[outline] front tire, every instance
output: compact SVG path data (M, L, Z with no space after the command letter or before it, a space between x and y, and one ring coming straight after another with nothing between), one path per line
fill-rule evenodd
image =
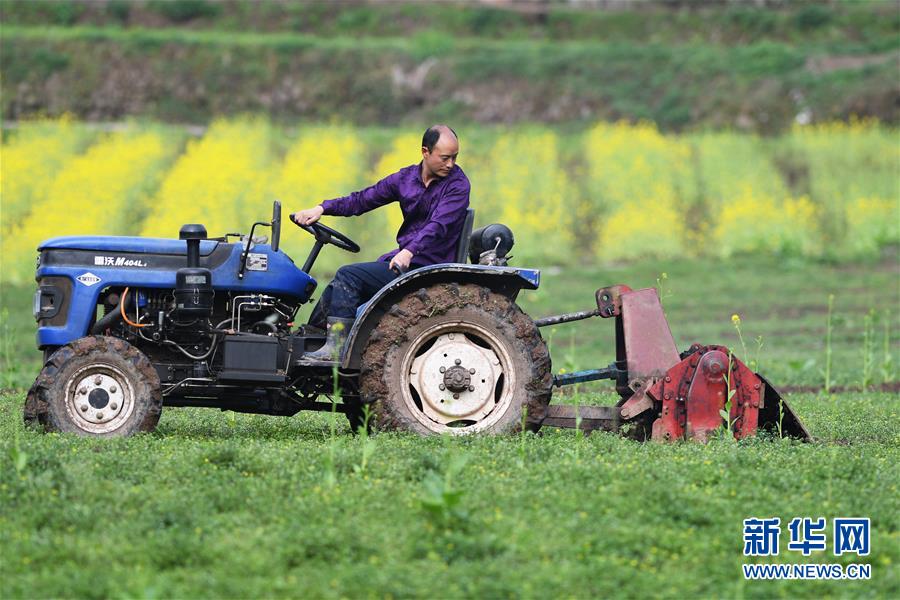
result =
M123 437L155 429L161 415L162 397L158 375L147 357L132 345L118 338L103 336L91 336L76 340L60 348L49 357L27 396L24 411L25 425L37 426L48 432L66 432L85 436L108 437Z
M371 336L363 353L360 383L363 400L372 404L376 427L381 430L409 430L423 435L515 432L523 427L537 431L545 416L551 390L550 355L533 321L509 298L477 285L442 284L422 289L398 302L384 315Z

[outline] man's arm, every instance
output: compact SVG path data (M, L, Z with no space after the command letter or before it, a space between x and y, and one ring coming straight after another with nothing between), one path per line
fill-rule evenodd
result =
M468 181L463 181L448 189L439 203L431 217L412 242L408 243L404 249L416 255L435 241L446 238L451 227L464 219L466 210L469 204L470 185Z
M320 205L323 209L325 215L338 216L357 216L389 203L398 199L398 192L397 179L399 175L395 173L360 191L354 192L348 196L324 201Z

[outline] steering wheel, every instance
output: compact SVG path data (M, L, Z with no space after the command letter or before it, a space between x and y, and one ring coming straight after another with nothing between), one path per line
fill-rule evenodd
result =
M358 253L360 250L360 246L347 236L333 229L318 222L308 225L302 225L293 220L293 215L291 215L291 220L296 225L302 229L313 235L316 241L326 244L331 244L343 250L353 253Z
M272 228L272 234L271 247L274 252L279 251L281 224L281 201L275 200L273 204L273 214L271 226Z

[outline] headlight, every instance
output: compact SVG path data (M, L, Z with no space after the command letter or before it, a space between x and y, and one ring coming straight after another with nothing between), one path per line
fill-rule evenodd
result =
M39 319L40 312L41 296L41 289L36 289L33 300L33 315L36 321Z

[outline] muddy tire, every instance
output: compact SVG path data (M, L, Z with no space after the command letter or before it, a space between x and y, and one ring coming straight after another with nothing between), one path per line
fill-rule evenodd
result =
M405 430L423 434L509 433L522 429L538 430L545 416L551 390L550 357L546 345L533 321L509 298L477 285L442 284L418 290L391 307L374 330L363 352L360 379L362 401L371 404L376 428L380 430Z
M153 431L159 420L163 403L158 375L147 357L132 345L118 338L103 336L89 336L61 347L47 359L42 370L26 396L23 416L26 424L51 432L63 432L95 437L124 437L143 431Z

